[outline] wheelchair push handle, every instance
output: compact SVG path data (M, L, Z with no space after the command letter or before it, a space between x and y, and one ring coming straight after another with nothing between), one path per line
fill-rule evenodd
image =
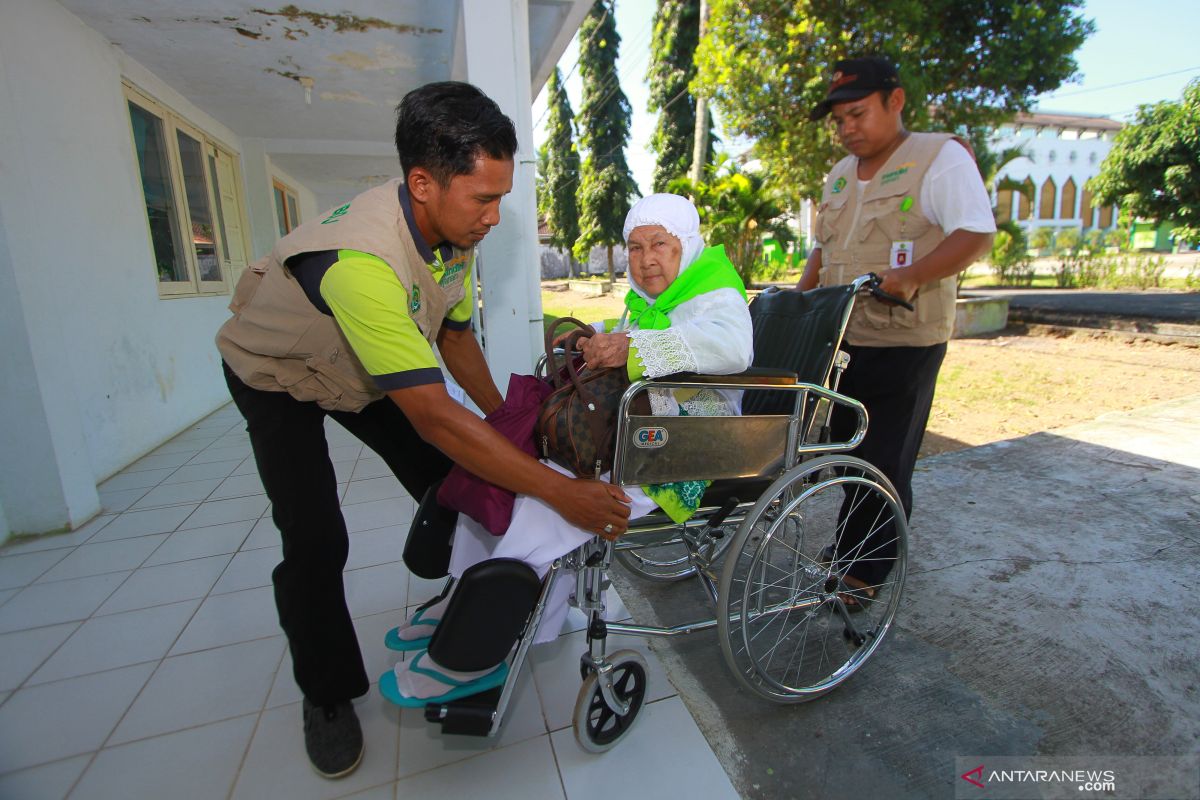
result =
M867 274L867 281L863 284L862 288L876 298L899 306L911 311L915 310L913 305L909 302L899 297L886 292L880 289L881 279L874 273Z

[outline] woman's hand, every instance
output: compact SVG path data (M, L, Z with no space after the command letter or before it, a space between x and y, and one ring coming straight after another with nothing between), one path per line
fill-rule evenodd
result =
M626 333L596 333L591 337L580 341L579 346L583 354L587 366L594 369L625 366L628 360L629 348L629 339Z

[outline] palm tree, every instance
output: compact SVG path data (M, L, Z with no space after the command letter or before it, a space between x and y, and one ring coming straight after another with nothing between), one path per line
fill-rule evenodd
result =
M991 149L991 132L987 129L972 129L967 136L971 144L977 167L986 187L995 191L995 195L998 201L1006 192L1015 192L1023 196L1032 204L1034 199L1032 185L1027 182L1018 181L1008 176L998 177L1003 169L1010 163L1028 155L1021 147L1017 146L996 150ZM1002 220L1001 208L993 206L993 215L996 221L997 232L1005 232L1014 240L1024 243L1028 238L1019 222L1009 216ZM961 288L966 269L957 274L958 287Z
M795 238L787 222L787 206L785 196L769 184L763 174L743 171L742 167L725 153L719 153L707 170L706 179L696 184L686 177L670 182L669 191L691 197L700 214L702 232L708 245L724 245L728 256L748 287L752 283L753 274L763 261L763 240L767 235L785 243Z

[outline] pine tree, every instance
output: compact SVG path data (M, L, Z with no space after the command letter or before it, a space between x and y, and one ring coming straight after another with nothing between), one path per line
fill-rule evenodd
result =
M692 163L696 108L696 100L688 88L696 73L694 54L699 41L700 0L659 0L654 24L650 64L647 74L649 89L649 110L660 114L650 144L657 156L653 185L654 192L665 192L670 181L687 175ZM705 163L711 163L713 148L711 113L708 122L710 129Z
M549 228L551 246L571 252L580 235L578 199L576 195L580 179L580 158L575 142L574 117L558 68L554 69L548 85L549 111L548 134L545 145L546 157L538 198L538 207Z
M580 50L579 65L583 83L583 101L578 119L581 133L581 143L586 152L581 171L580 196L580 237L575 246L576 257L585 263L592 248L597 245L608 246L609 280L613 277L613 245L622 244L624 219L630 207L630 198L637 193L637 187L626 161L624 150L629 138L631 107L620 86L616 67L620 40L616 30L614 12L615 0L596 0L579 30Z

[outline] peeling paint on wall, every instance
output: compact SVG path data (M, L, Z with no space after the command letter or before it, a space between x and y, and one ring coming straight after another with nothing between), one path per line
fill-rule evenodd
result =
M284 38L291 41L310 36L310 32L303 27L305 23L319 30L331 29L337 33L363 33L373 30L386 30L413 35L438 34L445 32L440 28L431 28L390 22L374 17L360 17L349 13L329 14L301 9L295 5L288 5L274 11L258 8L249 12L267 18L260 23L251 21L242 16L175 18L176 23L188 23L209 24L228 28L243 37L254 40L269 41L273 38L264 28L268 28L285 20L298 26L281 25ZM155 20L143 15L132 17L133 21L151 25L157 24ZM375 69L385 69L389 67L382 66Z
M297 82L301 83L306 79L312 79L295 72L278 70L273 68L265 68L264 72L281 76Z
M358 51L350 50L326 56L329 60L358 71L368 71L412 69L416 67L416 63L412 56L397 50L389 44L377 44L373 56Z
M376 101L369 98L356 91L350 91L340 92L324 91L319 94L320 99L327 101L334 101L355 103L373 105L379 105Z
M275 11L270 11L263 9L253 9L254 13L269 17L282 17L294 23L305 20L316 28L325 29L332 26L335 32L366 32L373 29L392 30L399 33L419 34L442 33L441 28L426 28L410 25L393 23L373 17L360 17L350 14L327 14L303 10L294 5L288 5Z
M308 81L308 86L312 87L312 78L301 73L299 65L288 55L277 62L283 69L269 68L264 69L264 72L281 76L302 84Z

